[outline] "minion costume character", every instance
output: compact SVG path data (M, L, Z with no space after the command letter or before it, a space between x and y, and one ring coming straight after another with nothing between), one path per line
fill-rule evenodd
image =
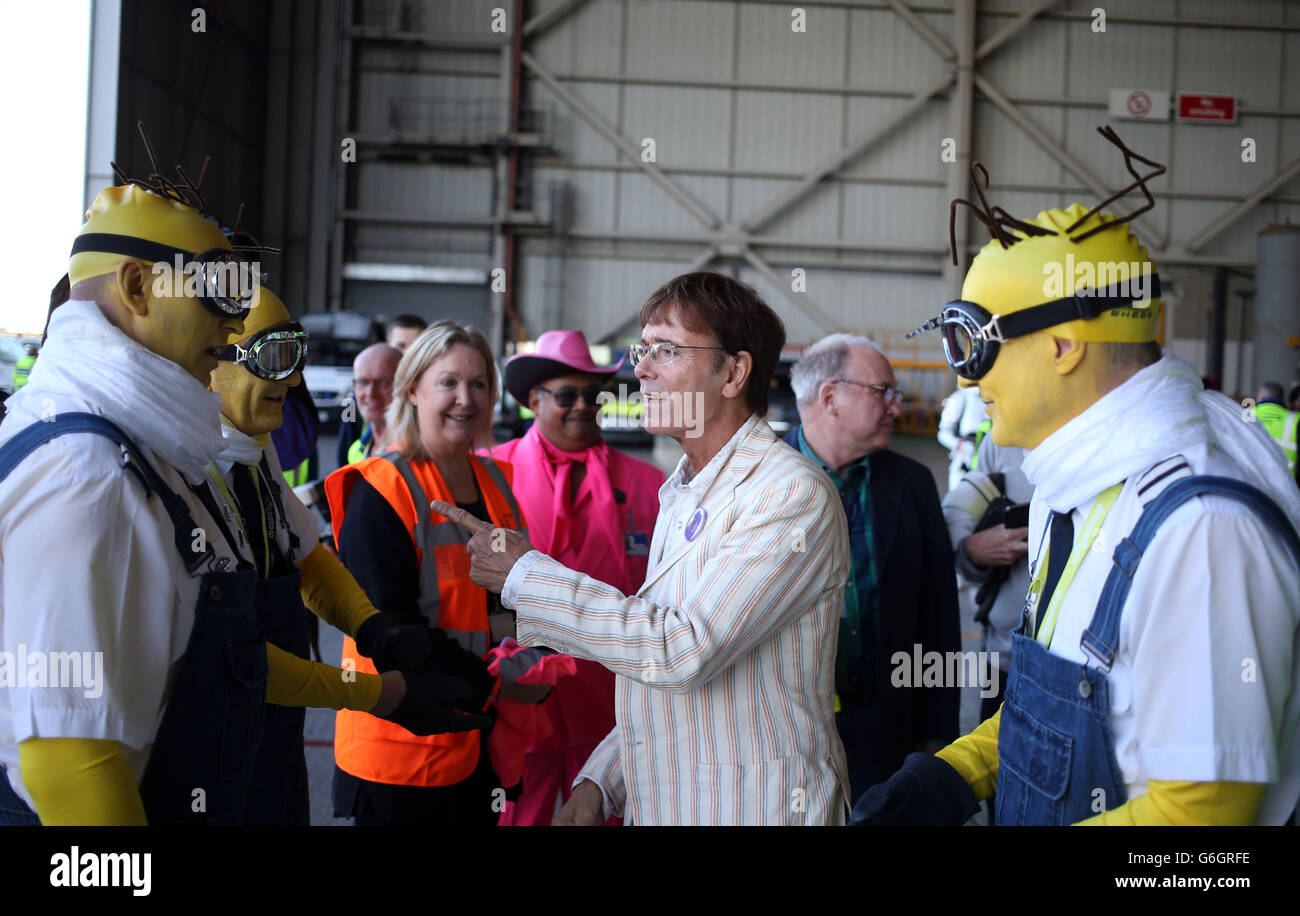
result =
M224 451L205 469L245 568L254 569L253 601L260 630L267 641L267 705L252 777L245 822L252 825L309 825L310 811L303 733L306 706L371 711L419 735L485 728L491 720L455 711L447 697L464 698L467 710L480 711L493 682L480 658L462 652L437 631L398 624L396 616L379 612L338 559L320 544L315 516L284 483L278 455L269 435L283 423L282 409L290 389L301 383L308 345L308 331L292 320L284 303L267 287L259 286L243 329L231 337L212 376L212 388L221 396ZM360 673L309 660L308 611L355 638L361 651L376 661L381 674ZM442 665L472 657L473 664L456 670L469 677L477 672L476 684L444 675L438 667L422 673L432 653Z
M220 294L209 281L219 266L243 267L218 225L170 185L109 187L98 195L73 246L69 269L72 298L53 314L39 372L8 402L9 414L0 429L0 622L5 662L0 693L0 822L14 824L229 824L241 822L265 703L266 655L252 604L254 574L237 570L231 545L219 534L208 504L202 469L221 449L218 400L205 385L228 336L240 333L250 301ZM189 283L166 272L176 258L195 267Z
M1154 345L1160 286L1154 263L1123 219L1075 204L1023 222L986 205L981 220L995 237L974 259L958 299L925 327L942 329L947 358L967 386L978 383L992 420L994 443L1029 449L1022 469L1035 489L1030 515L1031 584L1020 631L1013 636L1012 664L1003 704L996 715L934 756L912 755L899 772L863 795L854 809L854 824L962 824L995 789L998 824L1279 824L1292 815L1300 790L1300 504L1280 455L1256 424L1242 423L1238 404L1202 387L1194 369ZM1164 170L1128 150L1110 130L1102 133L1120 148L1142 191L1133 158Z

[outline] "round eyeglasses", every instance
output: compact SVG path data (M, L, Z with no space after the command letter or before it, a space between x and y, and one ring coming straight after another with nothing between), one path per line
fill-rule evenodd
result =
M677 345L671 342L662 341L651 344L633 344L628 346L628 352L635 366L648 356L654 365L669 365L676 359L677 351L690 350L715 350L729 352L723 347Z
M902 400L902 393L898 388L882 383L865 383L843 378L833 379L833 383L846 383L866 389L879 395L887 407L896 404L900 404Z

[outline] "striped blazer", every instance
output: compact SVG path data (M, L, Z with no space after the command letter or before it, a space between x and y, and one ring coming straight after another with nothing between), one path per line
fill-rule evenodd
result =
M518 639L525 645L542 645L603 664L616 673L616 726L589 758L582 774L602 786L607 810L634 824L841 824L846 816L848 788L844 751L833 720L834 666L844 587L851 568L847 527L840 500L828 477L808 459L779 440L764 420L752 415L713 461L722 461L711 481L708 467L695 479L703 493L679 487L686 458L663 488L646 582L633 597L538 554L520 581L516 601ZM686 540L681 526L700 507L707 514L694 540Z

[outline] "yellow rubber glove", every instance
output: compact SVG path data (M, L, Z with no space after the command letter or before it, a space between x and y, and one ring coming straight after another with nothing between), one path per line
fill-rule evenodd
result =
M1242 826L1253 825L1267 785L1262 783L1150 781L1145 794L1129 800L1125 804L1080 822L1075 826Z
M300 593L308 609L319 618L350 636L354 636L362 623L378 612L354 577L339 560L319 543L298 565L302 578Z
M971 788L978 800L987 799L995 793L998 768L998 737L1000 726L1001 706L996 714L979 725L976 729L935 753L958 772Z
M382 679L379 675L353 671L299 657L267 643L268 675L265 702L288 707L305 707L369 711L378 702L382 688Z
M29 738L19 745L21 779L32 798L35 810L44 826L146 826L147 820L136 780L122 753L121 745L117 741L74 738Z

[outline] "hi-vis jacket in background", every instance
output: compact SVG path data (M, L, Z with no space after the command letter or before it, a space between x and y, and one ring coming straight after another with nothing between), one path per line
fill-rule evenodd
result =
M1266 400L1256 405L1253 409L1255 415L1268 433L1281 447L1286 457L1290 469L1294 475L1297 462L1297 433L1300 428L1300 412L1289 410L1276 401Z

